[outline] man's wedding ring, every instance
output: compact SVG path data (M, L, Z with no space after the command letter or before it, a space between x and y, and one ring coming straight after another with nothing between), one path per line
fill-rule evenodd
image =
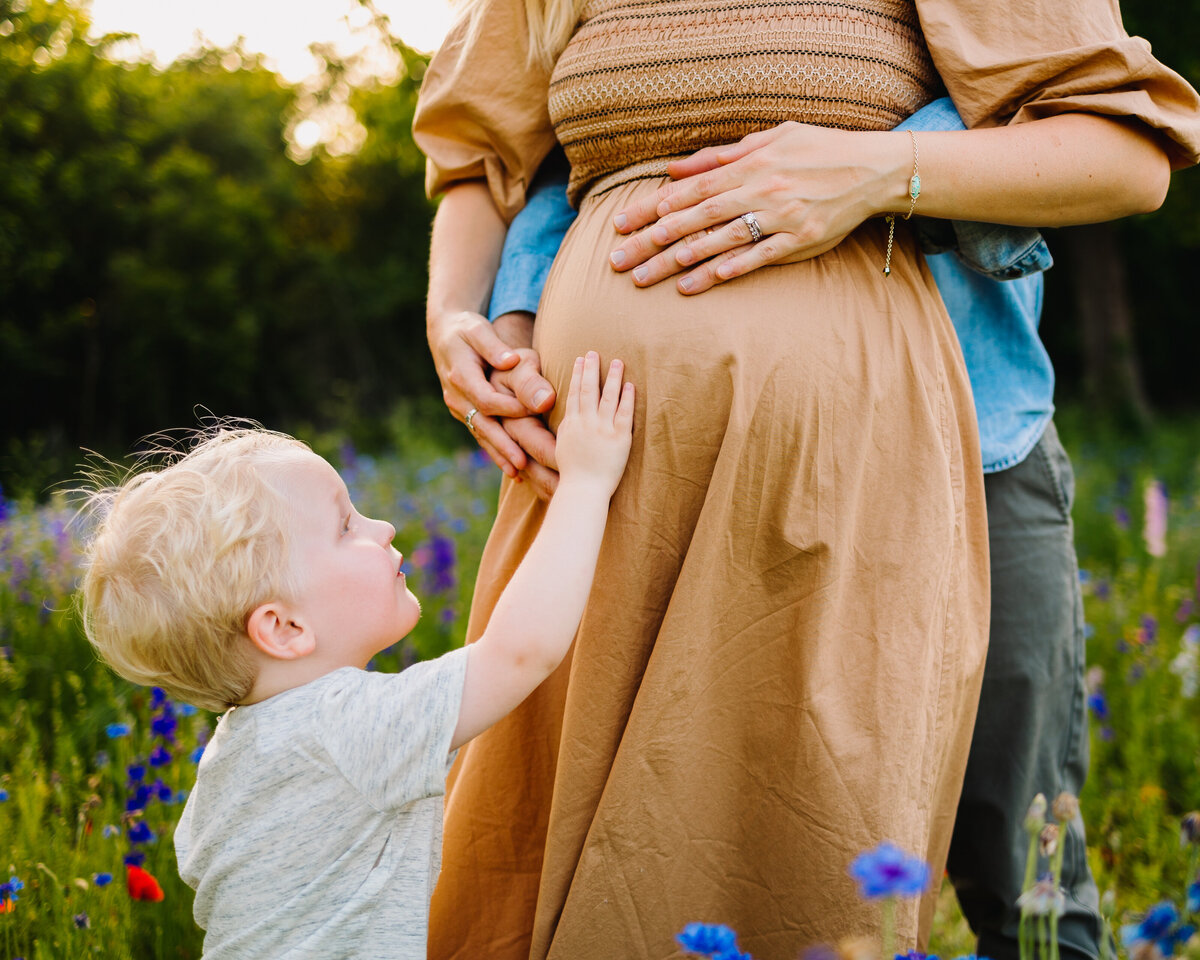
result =
M763 236L763 232L753 212L748 212L741 215L739 219L745 222L750 232L752 242L756 243L761 240Z
M479 412L477 408L472 407L465 416L464 422L468 430L475 436L476 431L473 425L473 419Z

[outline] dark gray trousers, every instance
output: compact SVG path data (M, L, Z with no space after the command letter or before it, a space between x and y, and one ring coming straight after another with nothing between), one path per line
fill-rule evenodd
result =
M1089 754L1084 676L1083 613L1070 513L1074 494L1074 473L1052 423L1024 462L985 478L989 527L992 589L990 641L978 714L947 868L964 914L978 938L977 954L995 960L1017 960L1019 911L1014 904L1022 888L1028 842L1022 823L1030 802L1039 791L1051 802L1061 790L1078 795L1086 776ZM1058 925L1062 960L1093 960L1099 955L1100 929L1097 888L1087 865L1082 819L1076 818L1067 831L1063 876L1068 906Z

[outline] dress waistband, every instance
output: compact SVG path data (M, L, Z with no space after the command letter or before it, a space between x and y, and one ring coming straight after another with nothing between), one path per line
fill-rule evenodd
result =
M672 161L692 155L684 153L640 161L610 173L596 180L585 190L583 199L601 195L619 186L639 180L664 178L668 176L667 165Z

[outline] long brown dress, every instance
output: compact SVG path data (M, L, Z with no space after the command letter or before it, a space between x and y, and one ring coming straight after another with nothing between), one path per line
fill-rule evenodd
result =
M805 945L878 929L878 909L858 900L846 867L859 852L887 839L929 860L940 877L969 743L987 636L988 568L981 466L968 383L950 321L906 227L898 228L890 278L883 277L885 227L869 221L819 259L764 269L688 300L668 282L642 290L607 266L615 212L662 184L663 159L793 119L859 129L887 129L937 94L940 84L909 0L786 3L721 0L592 0L552 77L528 64L522 0L492 0L476 33L452 33L427 75L415 132L430 161L431 193L459 180L486 177L499 208L510 217L557 132L573 165L571 194L581 206L540 303L535 342L546 376L562 391L574 358L589 349L624 360L638 391L633 453L612 507L594 589L570 659L512 715L462 749L447 792L443 870L432 906L429 956L438 960L625 960L679 956L672 936L688 921L728 922L758 960L794 958ZM505 483L478 579L468 639L474 639L538 529L544 510L528 485ZM982 42L950 0L920 4L941 19L936 36ZM1040 68L1029 66L975 96L977 121ZM918 943L918 905L910 900L897 917L901 949ZM946 61L967 81L971 52L944 40Z

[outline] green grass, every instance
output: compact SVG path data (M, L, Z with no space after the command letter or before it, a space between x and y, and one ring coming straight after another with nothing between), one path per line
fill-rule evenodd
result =
M71 606L81 535L61 497L45 503L5 501L0 528L0 766L0 882L16 875L25 885L13 910L0 915L0 960L91 956L121 958L199 958L201 938L191 919L191 893L177 876L170 836L195 769L191 756L213 727L212 715L176 715L175 743L153 734L152 721L164 712L147 691L119 681L94 660ZM1089 856L1101 889L1114 891L1119 919L1167 897L1179 902L1187 882L1187 852L1179 845L1178 817L1200 805L1200 702L1184 690L1200 629L1197 564L1200 559L1200 423L1164 425L1138 442L1096 429L1082 414L1060 416L1060 431L1073 456L1077 475L1076 525L1090 634L1088 659L1108 710L1105 720L1092 720L1092 775L1082 800L1089 831ZM494 507L498 474L474 453L447 451L410 422L395 429L407 437L404 454L370 457L357 453L336 436L309 437L341 469L361 510L394 521L426 613L409 642L378 657L380 667L392 670L460 643L478 561ZM143 820L157 838L137 847L165 892L162 902L134 902L125 890L123 858L130 850L129 831ZM142 782L162 781L165 800L151 799L140 816L126 813L129 765L147 760L155 746L168 746L172 757ZM1150 557L1142 537L1145 485L1161 479L1169 495L1167 550L1163 557ZM971 952L971 937L947 888L942 894L933 947L946 957ZM113 723L129 724L129 735L110 739L105 729ZM113 873L115 882L99 888L93 877Z

